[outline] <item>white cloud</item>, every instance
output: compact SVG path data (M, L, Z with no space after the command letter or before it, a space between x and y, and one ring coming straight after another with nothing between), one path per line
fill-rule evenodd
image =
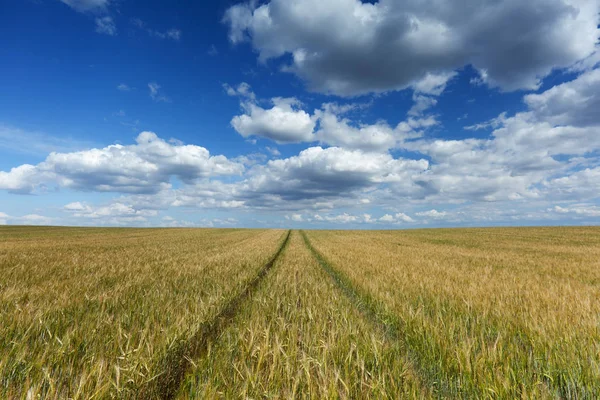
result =
M153 132L143 132L137 137L135 146L112 145L104 148L67 153L51 153L44 162L34 166L25 164L6 172L0 171L0 188L14 192L27 193L53 185L82 190L90 190L104 192L145 193L155 193L170 186L170 177L176 177L185 183L190 183L216 176L239 175L245 170L241 164L233 162L222 156L211 156L205 148L193 145L170 144L159 138Z
M597 93L600 89L600 71L594 70L583 74L572 81L557 86L539 94L524 96L529 109L509 117L504 112L496 119L467 128L474 130L486 128L493 128L490 139L436 140L421 140L405 143L404 147L431 157L432 163L430 170L415 179L423 189L422 197L429 200L491 201L531 199L554 195L563 198L584 193L587 188L597 187L595 173L589 168L597 165L593 155L600 150L600 119L595 111L599 102ZM574 184L576 179L580 182L580 189ZM586 195L591 196L594 190L588 190ZM584 169L588 172L576 172Z
M434 96L438 96L442 94L445 89L448 82L457 75L455 72L447 72L438 74L426 73L425 77L413 84L413 98L414 104L408 112L408 115L416 117L423 115L425 111L433 107L438 103Z
M303 216L300 214L293 214L290 216L285 215L287 216L285 218L294 222L302 222L303 220Z
M568 125L576 127L596 126L600 126L600 81L600 69L590 71L586 72L574 80L555 86L544 92L539 94L530 94L523 97L526 103L535 115L537 119L556 125Z
M132 89L126 84L122 83L117 86L117 88L118 90L123 91L129 91Z
M415 116L419 116L423 114L427 110L433 107L437 104L437 100L430 96L418 95L414 95L413 98L414 104L408 112L408 115Z
M414 222L414 219L407 215L403 213L396 213L395 216L396 219L402 222L408 222L406 223Z
M29 214L21 216L12 216L2 212L0 212L0 225L48 225L52 224L55 219L37 214Z
M16 218L16 221L23 224L28 225L48 225L52 223L53 219L53 218L48 217L36 214L28 214L21 217Z
M415 191L419 189L412 184L412 176L428 169L428 162L424 160L395 159L387 153L369 153L358 150L351 150L335 147L324 149L320 147L311 147L290 158L269 161L266 165L255 166L248 173L248 178L237 191L238 195L243 196L248 206L263 208L296 207L310 204L311 207L325 207L329 199L337 201L351 201L356 205L356 199L363 191L371 189L383 184L392 184L403 185L408 191L412 185Z
M386 223L399 223L403 222L406 223L410 223L415 222L414 219L407 215L403 213L396 213L395 215L387 214L384 215L378 219L378 221Z
M238 133L245 137L257 136L267 138L273 140L278 143L286 143L309 142L313 140L313 132L315 125L314 119L306 112L298 108L300 102L294 98L272 98L273 107L269 109L264 109L251 101L246 101L242 103L245 113L235 117L231 120L231 124Z
M557 206L548 210L558 213L563 214L567 214L572 213L580 216L587 217L600 217L600 207L596 206L580 206L566 207Z
M315 115L318 119L319 123L319 128L315 135L322 144L327 144L352 149L359 149L367 151L385 151L396 146L399 141L408 135L400 129L395 129L384 123L377 123L372 125L352 126L350 120L345 118L341 119L336 115L330 112L317 110Z
M470 2L459 7L451 0L403 1L390 0L368 3L357 0L301 0L291 3L286 0L272 0L259 6L256 2L238 4L228 9L224 18L230 29L229 37L234 44L248 39L263 61L290 55L293 61L285 69L306 80L310 88L321 92L348 95L403 89L415 85L431 86L425 83L430 75L451 74L454 70L470 64L479 70L487 83L508 90L537 88L541 79L554 69L568 67L593 54L597 40L600 4L593 0L507 0L499 2Z
M281 153L277 148L266 146L265 148L271 155L275 157L279 157L281 154Z
M59 0L63 3L67 5L77 12L90 15L94 15L95 26L95 30L97 33L104 34L111 36L115 36L117 33L117 28L116 23L112 16L108 15L110 6L112 2L111 0Z
M174 29L170 29L165 32L161 34L161 38L163 34L165 38L168 38L173 40L178 41L180 40L182 35L182 31L178 29L172 28Z
M378 223L391 224L397 224L403 222L416 222L410 217L403 213L398 213L394 215L386 214L378 218L374 218L371 214L354 215L349 213L344 213L335 215L327 214L323 215L321 214L315 214L312 219L313 221L346 224L350 223L357 224L374 224ZM311 222L311 219L307 220Z
M242 83L236 87L224 85L225 92L231 96L237 96L241 98L241 104L244 114L234 117L231 122L234 129L244 137L261 137L271 139L278 143L291 143L319 141L321 144L368 151L385 151L392 148L396 148L404 140L421 136L426 129L437 124L436 118L430 117L410 118L393 127L384 122L380 122L373 124L354 124L347 118L341 116L347 112L366 107L362 104L349 104L341 105L334 103L324 103L321 110L315 110L312 115L300 108L302 104L296 98L271 98L272 108L266 109L259 106L256 96L247 83ZM315 133L317 122L319 127Z
M107 219L115 221L119 220L122 222L139 222L146 221L146 217L152 217L158 215L158 211L150 209L137 209L132 205L119 202L114 202L108 205L99 207L95 207L77 202L74 203L70 203L64 206L63 209L71 214L75 217L97 219Z
M327 215L323 216L317 213L314 217L315 220L321 222L325 221L332 223L343 223L341 224L354 223L360 221L360 217L346 213L335 215Z
M248 99L252 101L256 101L256 97L252 90L250 85L245 82L241 82L237 87L233 87L227 84L224 84L223 87L229 96L237 96Z
M416 216L422 217L438 219L442 219L448 216L449 215L447 212L443 211L438 211L435 209L433 209L428 211L420 212L415 213Z
M96 26L96 33L106 34L111 36L115 36L117 34L117 30L116 25L112 17L108 16L101 17L97 17L95 20Z
M73 202L68 204L63 207L65 210L70 211L76 212L88 210L89 208L90 207L83 204L80 202Z
M566 175L546 179L542 184L543 191L550 197L556 199L571 199L580 200L597 198L600 192L600 167L588 168L572 172Z
M458 74L452 71L453 72L446 72L437 74L428 72L422 79L413 84L413 88L416 93L424 94L428 95L437 96L441 95L445 89L448 82Z
M379 217L379 221L384 222L394 222L395 220L393 216L389 214L386 214L380 218Z
M149 92L151 99L157 102L165 102L170 103L171 99L163 94L162 95L161 90L162 86L155 82L152 82L148 83Z
M108 191L128 194L109 203L96 206L75 202L65 206L65 212L78 213L86 221L105 220L118 217L111 214L121 212L120 218L131 218L142 224L152 220L143 210L163 210L176 207L275 213L279 216L328 223L411 224L490 223L497 221L581 220L592 215L598 203L600 188L600 123L594 110L600 86L597 70L584 72L575 79L538 94L524 96L526 110L512 115L505 113L472 129L491 129L473 138L455 140L427 138L422 132L438 123L434 117L410 118L394 127L385 122L363 125L351 119L358 105L325 103L312 114L303 111L294 99L274 99L272 106L304 113L316 126L306 130L324 146L310 147L291 157L271 159L265 153L277 154L276 149L263 148L263 153L244 154L231 159L210 155L207 149L174 141L165 141L148 132L140 134L133 145L116 145L88 150L52 152L43 162L36 165L25 164L0 173L0 189L21 193L39 193L59 188L87 191ZM247 84L224 88L228 93L267 112ZM435 94L440 87L432 82L424 90ZM398 158L397 154L406 154L415 159ZM556 204L569 212L553 209Z

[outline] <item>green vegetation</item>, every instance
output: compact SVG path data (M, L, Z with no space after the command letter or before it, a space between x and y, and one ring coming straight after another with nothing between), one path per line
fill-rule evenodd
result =
M0 227L0 398L185 398L596 398L600 397L600 228L520 228L384 231L315 231L187 229L104 229Z

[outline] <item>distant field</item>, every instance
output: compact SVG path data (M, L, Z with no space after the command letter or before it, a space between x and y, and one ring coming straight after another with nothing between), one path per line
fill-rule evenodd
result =
M0 398L32 399L97 398L320 398L600 398L600 228L514 228L393 231L312 231L205 229L111 229L0 227Z

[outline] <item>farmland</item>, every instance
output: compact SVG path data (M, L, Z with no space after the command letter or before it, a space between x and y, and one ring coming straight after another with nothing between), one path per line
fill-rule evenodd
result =
M163 399L244 398L598 398L600 390L600 228L518 228L442 229L399 231L291 231L283 230L58 228L0 227L0 398L159 398Z

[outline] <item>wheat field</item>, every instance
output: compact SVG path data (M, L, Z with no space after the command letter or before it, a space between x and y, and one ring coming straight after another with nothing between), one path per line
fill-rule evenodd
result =
M600 228L586 227L443 229L400 231L307 231L210 229L142 229L23 227L0 227L0 399L80 399L332 398L564 398L591 399L600 398Z

